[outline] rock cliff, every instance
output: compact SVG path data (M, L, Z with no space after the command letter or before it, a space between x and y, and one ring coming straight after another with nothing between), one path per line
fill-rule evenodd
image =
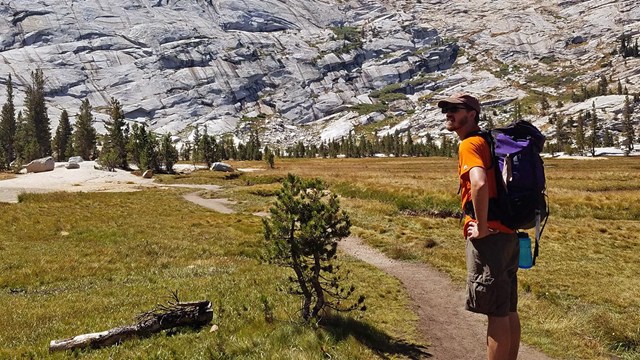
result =
M442 132L441 119L430 99L463 89L479 96L485 104L505 104L533 93L562 94L582 83L594 82L603 74L612 79L623 79L630 92L640 91L640 61L611 55L621 33L638 34L640 9L634 1L531 1L347 0L81 0L0 1L0 82L6 83L7 73L13 76L17 106L19 110L30 72L40 67L45 73L48 111L54 128L63 108L74 115L83 99L88 98L96 111L99 132L111 96L123 103L127 121L144 123L159 133L169 132L187 140L195 127L207 126L209 134L232 133L242 138L250 124L260 125L267 143L286 145L293 139L311 142L343 136L355 126L392 118L397 125L385 131L404 131L410 127L415 135ZM619 112L622 106L622 96L600 102ZM577 111L576 104L567 104L557 110L568 114ZM546 124L545 115L534 120ZM4 102L4 91L0 90L0 103Z

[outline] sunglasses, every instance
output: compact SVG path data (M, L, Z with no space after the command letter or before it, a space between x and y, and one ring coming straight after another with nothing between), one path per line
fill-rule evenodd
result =
M454 106L452 107L443 107L441 110L443 114L452 113L456 113L461 110L467 110L467 108L465 107L458 107Z

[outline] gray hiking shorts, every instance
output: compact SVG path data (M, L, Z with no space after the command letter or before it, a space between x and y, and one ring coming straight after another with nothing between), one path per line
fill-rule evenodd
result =
M519 252L519 242L516 234L500 233L471 241L466 239L466 259L468 275L466 309L473 312L494 316L505 316L517 310L517 276Z

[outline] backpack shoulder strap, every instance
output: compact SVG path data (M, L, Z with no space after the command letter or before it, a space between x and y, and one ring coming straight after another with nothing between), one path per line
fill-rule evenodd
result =
M482 137L487 143L489 145L491 158L491 163L489 167L489 169L493 168L496 164L495 143L492 133L489 131L483 130L479 130L477 131L471 132L471 133L467 135L467 137L478 136Z
M501 182L502 176L495 150L495 142L493 133L485 130L478 130L480 131L475 131L467 135L467 138L473 136L479 136L483 138L489 146L491 162L488 169L493 169L495 176L495 184L498 198L489 200L489 212L488 217L492 220L499 220L499 210L505 206L501 204L506 200L506 190L502 181ZM464 204L464 214L470 215L473 219L475 216L472 201L470 200ZM461 184L458 191L458 195L461 190Z

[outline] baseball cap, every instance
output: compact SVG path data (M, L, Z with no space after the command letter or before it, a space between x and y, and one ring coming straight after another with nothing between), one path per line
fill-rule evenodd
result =
M448 104L460 104L464 105L469 108L475 110L479 115L481 111L481 107L479 101L474 97L470 95L463 93L457 93L447 98L439 101L437 105L440 109L448 106Z

